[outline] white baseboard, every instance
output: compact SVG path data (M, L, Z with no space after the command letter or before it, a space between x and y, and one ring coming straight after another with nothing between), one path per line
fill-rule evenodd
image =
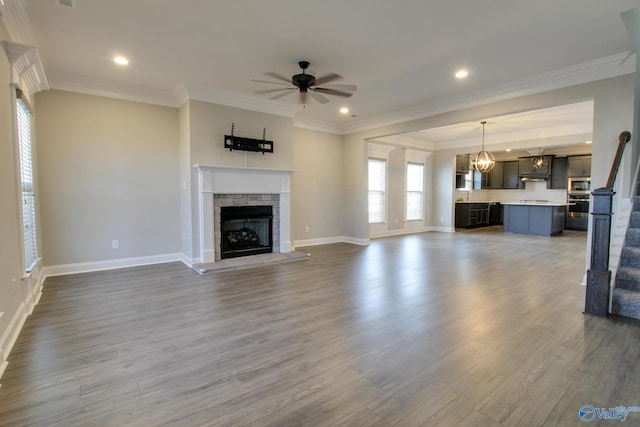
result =
M195 263L199 263L200 261L199 259L195 259L187 257L184 253L180 253L179 255L180 259L179 260L183 263L190 268L192 268Z
M340 243L347 243L365 246L369 244L369 239L359 239L351 237L343 236L333 236L330 237L314 239L298 240L294 242L294 250L296 246L297 247L313 246L329 244Z
M364 239L346 236L333 236L331 237L321 238L315 239L297 240L294 242L296 247L314 246L337 243L348 243L357 245L366 246L370 244L370 239ZM430 227L411 228L407 229L391 230L380 233L372 234L371 239L389 237L403 235L415 234L434 231L437 232L445 232L450 233L455 231L455 229L450 227L438 227L428 226Z
M110 260L59 265L47 266L42 269L45 277L55 276L69 274L73 274L96 271L122 268L179 261L188 265L189 259L181 253L166 254L149 256L142 257L125 258Z
M455 232L455 228L451 227L437 227L433 226L435 227L431 227L431 231L442 232L452 233Z
M409 228L394 230L388 230L383 232L379 232L371 235L371 238L379 238L397 236L415 234L429 232L454 232L455 229L448 227L441 227L427 226L429 227Z
M344 236L334 236L332 237L320 238L316 239L312 239L300 240L294 241L294 246L296 247L313 246L329 244L338 243L344 242Z
M371 238L380 238L397 236L415 234L431 231L431 227L417 227L415 228L408 228L382 231L382 232L371 233Z
M28 306L23 302L16 311L7 328L4 333L0 338L0 378L1 378L8 364L8 357L17 339L28 316L29 312Z

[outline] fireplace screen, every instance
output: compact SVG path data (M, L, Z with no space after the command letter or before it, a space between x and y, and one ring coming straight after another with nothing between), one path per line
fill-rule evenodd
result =
M267 253L271 253L273 248L273 242L272 229L273 221L272 206L236 206L225 207L221 207L221 222L220 226L221 234L221 259Z

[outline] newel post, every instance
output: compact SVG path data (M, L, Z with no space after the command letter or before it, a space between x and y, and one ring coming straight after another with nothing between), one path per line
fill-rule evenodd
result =
M599 188L591 193L593 210L590 268L587 272L587 278L585 308L585 312L605 317L608 313L611 272L609 268L609 258L612 212L612 200L615 193L611 188Z

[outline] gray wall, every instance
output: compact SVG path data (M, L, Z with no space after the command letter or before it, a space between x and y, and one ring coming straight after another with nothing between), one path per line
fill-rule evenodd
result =
M330 239L341 238L342 234L343 178L342 159L342 143L340 135L298 128L294 128L293 165L295 170L292 181L293 238L297 245L312 244L321 239ZM308 225L310 231L305 231Z
M39 93L36 98L38 107L36 125L39 149L38 167L40 188L40 206L44 262L47 266L116 259L180 253L178 113L177 109L75 93L53 90ZM112 249L112 240L119 240L119 249Z

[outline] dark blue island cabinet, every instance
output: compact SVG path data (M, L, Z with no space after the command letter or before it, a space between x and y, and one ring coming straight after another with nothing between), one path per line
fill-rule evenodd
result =
M562 234L565 222L566 204L530 204L516 203L512 204L504 203L504 231L516 233L536 235L550 236Z

